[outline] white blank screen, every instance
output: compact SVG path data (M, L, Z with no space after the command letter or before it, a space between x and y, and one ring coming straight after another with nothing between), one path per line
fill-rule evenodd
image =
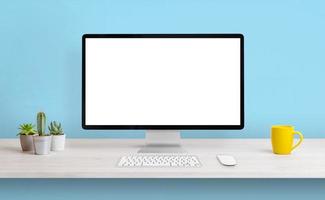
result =
M240 38L87 38L85 53L86 93L85 102L86 114L85 125L240 125Z

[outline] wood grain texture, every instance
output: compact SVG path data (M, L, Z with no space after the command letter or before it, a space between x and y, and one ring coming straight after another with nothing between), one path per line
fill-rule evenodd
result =
M67 143L66 150L62 152L53 152L49 155L43 156L35 155L31 152L22 152L19 143L18 139L0 139L0 178L325 178L325 139L305 139L302 145L290 155L276 155L271 152L271 145L269 139L183 139L182 143L189 153L198 155L203 165L201 168L118 168L117 163L121 156L136 153L139 148L144 144L144 140L140 139L67 139ZM233 167L222 166L216 159L216 154L230 154L236 157L238 165Z

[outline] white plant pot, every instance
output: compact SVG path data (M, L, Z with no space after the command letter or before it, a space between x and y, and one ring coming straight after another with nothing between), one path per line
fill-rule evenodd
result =
M51 148L52 151L63 151L65 147L65 140L66 136L64 135L52 135L52 139Z
M52 136L34 136L33 138L35 154L40 155L46 155L50 153L51 141Z

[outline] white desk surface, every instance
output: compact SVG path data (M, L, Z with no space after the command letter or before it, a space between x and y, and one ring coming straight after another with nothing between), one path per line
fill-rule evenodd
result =
M67 142L66 150L62 152L53 152L49 155L42 156L34 155L30 152L22 152L18 139L0 139L0 178L325 178L325 139L305 139L302 145L290 155L276 155L271 152L271 145L269 139L183 139L182 143L189 153L198 155L203 165L201 168L117 168L117 162L121 156L136 153L140 146L144 144L144 140L140 139L68 139ZM238 165L233 167L222 166L216 159L216 154L230 154L236 157Z

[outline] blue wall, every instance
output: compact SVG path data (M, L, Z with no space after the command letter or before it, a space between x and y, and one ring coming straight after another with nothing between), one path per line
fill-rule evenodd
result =
M324 137L325 132L322 126L325 121L324 109L325 97L324 87L325 61L324 57L325 47L325 1L279 1L266 2L249 0L203 0L199 1L187 0L152 1L148 0L126 1L90 0L61 0L53 1L31 0L1 0L0 5L0 106L0 118L1 130L0 137L15 137L19 123L34 122L36 112L41 110L47 113L49 120L58 120L62 122L69 137L143 137L143 131L133 132L127 131L115 132L83 131L80 124L81 66L81 34L86 33L215 33L239 32L245 34L246 66L246 128L242 131L223 131L189 132L182 134L187 137L269 137L269 125L281 123L293 124L308 137ZM56 189L62 189L61 197L77 197L82 200L91 197L113 197L125 199L133 192L139 197L147 197L144 192L150 189L149 196L157 194L170 199L178 197L198 197L213 198L229 196L231 200L246 195L252 198L280 197L282 193L287 197L312 197L325 196L325 192L318 185L325 185L323 180L163 180L4 180L0 181L0 189L2 197L18 197L20 188L27 188L29 197L43 196L47 198L58 193Z
M308 137L325 137L325 129L318 124L325 123L324 106L325 99L324 86L325 61L324 57L325 47L325 4L321 1L275 1L264 3L257 1L226 0L212 1L205 0L197 1L187 0L153 1L145 0L141 1L73 0L46 1L36 0L23 1L12 0L0 2L0 61L1 71L0 76L1 94L0 101L1 137L14 137L19 123L35 121L36 112L41 110L46 112L50 120L58 120L62 122L69 137L142 137L144 132L107 132L87 132L81 130L81 37L83 33L215 33L239 32L245 34L246 66L246 127L244 131L194 132L182 134L186 137L268 137L270 124L293 124Z
M232 179L212 179L206 180L200 179L196 180L190 179L183 180L179 179L167 180L160 180L156 179L146 180L142 179L136 180L99 179L83 180L71 179L65 180L59 179L35 180L37 179L27 180L11 180L5 179L0 181L0 191L1 199L6 200L16 200L20 199L29 200L125 200L198 200L196 199L205 200L256 200L286 200L301 199L320 200L324 199L324 181L315 179L306 180L302 179L290 180L283 180L275 179L271 180L261 179L240 180Z

